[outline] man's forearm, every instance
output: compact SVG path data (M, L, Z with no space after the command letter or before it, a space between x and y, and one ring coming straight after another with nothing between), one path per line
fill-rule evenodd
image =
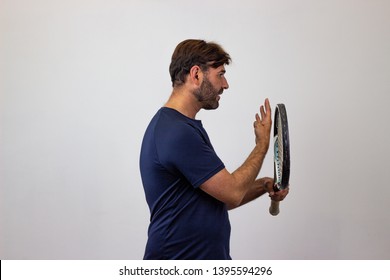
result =
M253 184L259 173L263 163L265 157L267 152L267 149L260 145L256 145L248 157L242 165L236 170L232 174L234 177L238 186L236 187L242 188L245 193L248 188Z
M249 187L244 197L239 205L228 205L228 210L231 210L241 206L256 199L266 193L267 193L266 187L265 185L268 179L268 181L272 181L274 179L270 178L262 178L254 181Z

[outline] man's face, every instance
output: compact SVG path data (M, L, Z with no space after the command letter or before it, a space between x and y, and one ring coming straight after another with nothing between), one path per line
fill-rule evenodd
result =
M226 79L224 75L226 71L225 72L224 66L219 66L221 67L215 68L210 67L208 71L205 74L202 82L198 90L195 91L194 94L198 100L198 101L202 103L202 108L208 110L217 109L219 106L219 102L220 96L223 92L223 90L229 87Z

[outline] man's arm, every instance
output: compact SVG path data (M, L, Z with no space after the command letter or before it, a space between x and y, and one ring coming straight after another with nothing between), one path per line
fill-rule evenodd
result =
M232 210L233 209L241 206L258 198L266 193L268 193L271 200L278 201L282 201L287 195L289 191L289 188L284 189L277 192L274 191L274 178L265 177L255 180L255 181L249 188L242 201L241 202L238 206L231 205L227 205L228 210Z
M268 192L268 190L267 185L268 185L272 186L274 181L272 178L265 177L265 178L258 179L254 181L254 182L248 189L240 204L236 206L234 205L227 205L228 210L230 210L234 209L254 200Z
M209 179L200 186L202 190L219 200L227 204L231 209L243 204L244 201L255 196L257 197L262 194L258 184L254 183L260 171L264 159L269 148L271 125L272 127L271 112L270 104L267 98L265 104L260 107L260 112L261 118L257 113L255 117L254 127L256 139L256 146L242 165L232 173L230 173L225 169L222 170Z

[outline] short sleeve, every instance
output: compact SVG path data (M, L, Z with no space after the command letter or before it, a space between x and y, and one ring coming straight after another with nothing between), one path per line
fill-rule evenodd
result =
M225 167L223 163L215 152L204 129L195 127L187 123L182 123L177 127L165 131L164 135L160 135L157 145L158 156L161 164L167 168L170 172L179 173L183 176L196 188L220 171Z

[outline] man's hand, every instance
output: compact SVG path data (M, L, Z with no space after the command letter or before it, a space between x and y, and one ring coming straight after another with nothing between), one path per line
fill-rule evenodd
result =
M289 192L289 188L277 191L274 190L274 179L267 177L263 178L262 177L263 183L263 187L269 194L270 199L276 201L281 201L287 196Z
M256 139L256 145L260 145L263 151L267 152L269 147L270 139L270 135L272 123L271 114L271 109L270 104L268 99L269 98L265 99L264 105L261 105L260 110L260 115L257 113L255 116L256 120L254 123L254 128Z

